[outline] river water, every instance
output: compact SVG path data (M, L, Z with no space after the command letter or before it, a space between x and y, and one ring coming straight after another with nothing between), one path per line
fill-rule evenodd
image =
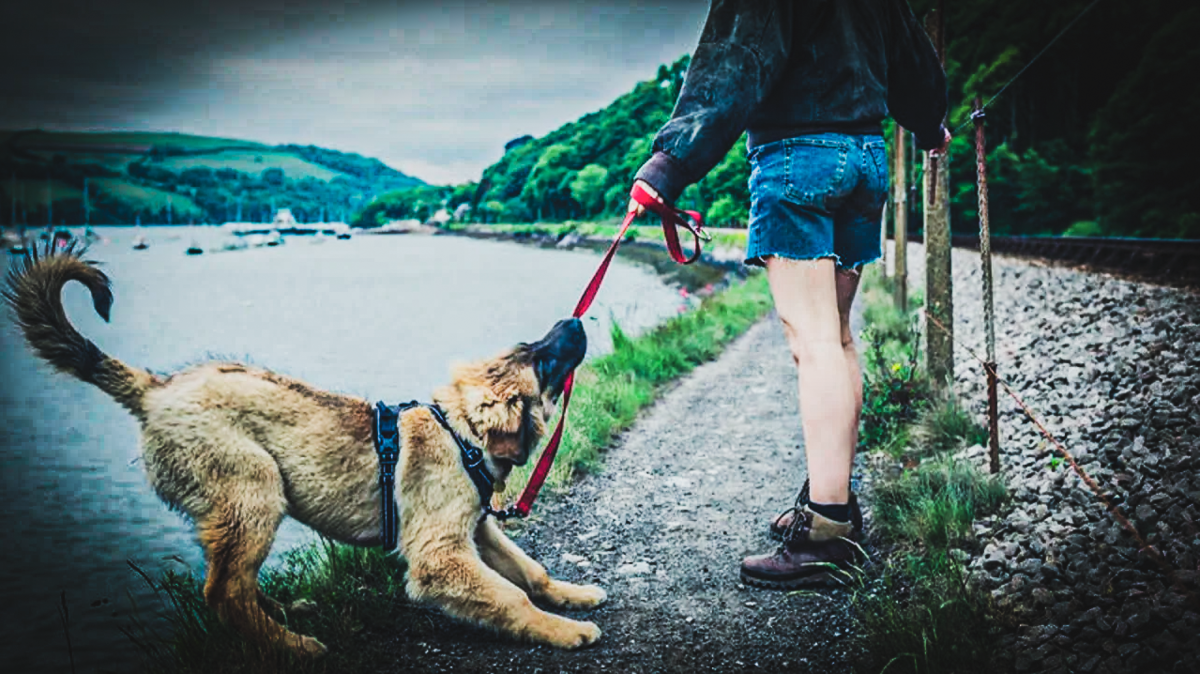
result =
M292 237L282 246L213 253L225 236L213 228L144 228L152 246L146 251L132 251L133 228L96 228L107 241L93 245L88 257L100 261L113 280L115 298L110 325L95 315L85 290L75 283L64 290L65 309L77 328L110 355L163 374L212 357L247 361L300 378L325 389L395 402L423 398L446 379L451 362L486 357L516 343L538 339L557 320L569 315L600 256L456 237L362 235L346 241ZM52 370L30 353L7 310L0 312L0 480L4 505L4 543L0 545L0 661L9 672L69 672L68 633L76 672L136 671L139 655L120 628L129 624L133 605L156 606L154 595L126 564L129 559L156 577L169 568L202 572L202 554L189 521L165 508L149 488L138 460L137 426L132 417L98 389ZM586 321L591 356L607 349L610 317L635 333L678 311L679 296L648 269L617 259ZM283 551L314 539L310 530L288 519L267 563L276 563ZM199 256L183 255L193 237L210 252ZM69 618L66 632L58 609L64 591Z

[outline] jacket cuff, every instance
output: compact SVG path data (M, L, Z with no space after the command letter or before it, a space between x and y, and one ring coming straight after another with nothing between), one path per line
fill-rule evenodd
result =
M639 179L643 180L655 189L668 205L674 205L682 192L690 183L681 164L665 152L659 151L654 153L650 159L644 163L635 176L635 180Z

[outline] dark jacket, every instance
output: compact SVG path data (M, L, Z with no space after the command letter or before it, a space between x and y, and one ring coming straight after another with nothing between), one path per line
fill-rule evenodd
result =
M932 45L904 0L713 0L670 121L656 134L653 155L636 175L650 184L671 204L686 186L700 180L721 160L744 130L750 147L785 138L815 133L879 134L882 119L889 115L916 135L920 149L933 149L942 144L941 126L947 110L946 78Z

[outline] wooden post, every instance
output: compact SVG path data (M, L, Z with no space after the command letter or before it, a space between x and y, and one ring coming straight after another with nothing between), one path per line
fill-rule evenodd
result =
M903 313L907 311L907 237L908 191L907 177L906 132L897 124L894 145L895 176L893 181L894 195L894 215L893 219L895 248L894 297L895 306Z
M881 254L879 267L882 278L886 280L888 277L888 263L887 244L888 238L887 234L888 230L888 205L886 202L881 210L880 234L881 240Z
M949 205L948 157L933 157L926 151L924 159L924 235L926 258L926 312L945 328L936 325L926 320L926 370L934 391L941 393L947 393L953 378L953 316ZM939 0L938 8L929 26L932 40L939 48L939 55L944 67L944 0Z
M989 449L991 473L995 474L1000 472L999 452L997 378L995 347L995 323L993 299L993 280L991 259L986 166L986 145L984 130L984 116L980 96L974 98L974 111L972 117L975 126L977 170L977 190L979 209L979 230L983 286L984 319L986 335L986 363L988 395Z

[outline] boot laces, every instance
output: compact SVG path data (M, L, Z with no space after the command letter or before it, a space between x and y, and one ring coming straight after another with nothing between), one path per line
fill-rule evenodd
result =
M804 509L810 504L810 488L809 481L806 479L793 505L778 516L775 521L778 522L789 514L792 514L791 520L784 532L782 538L782 543L779 547L779 551L783 551L786 547L793 539L797 530L800 528L800 523L805 520Z

